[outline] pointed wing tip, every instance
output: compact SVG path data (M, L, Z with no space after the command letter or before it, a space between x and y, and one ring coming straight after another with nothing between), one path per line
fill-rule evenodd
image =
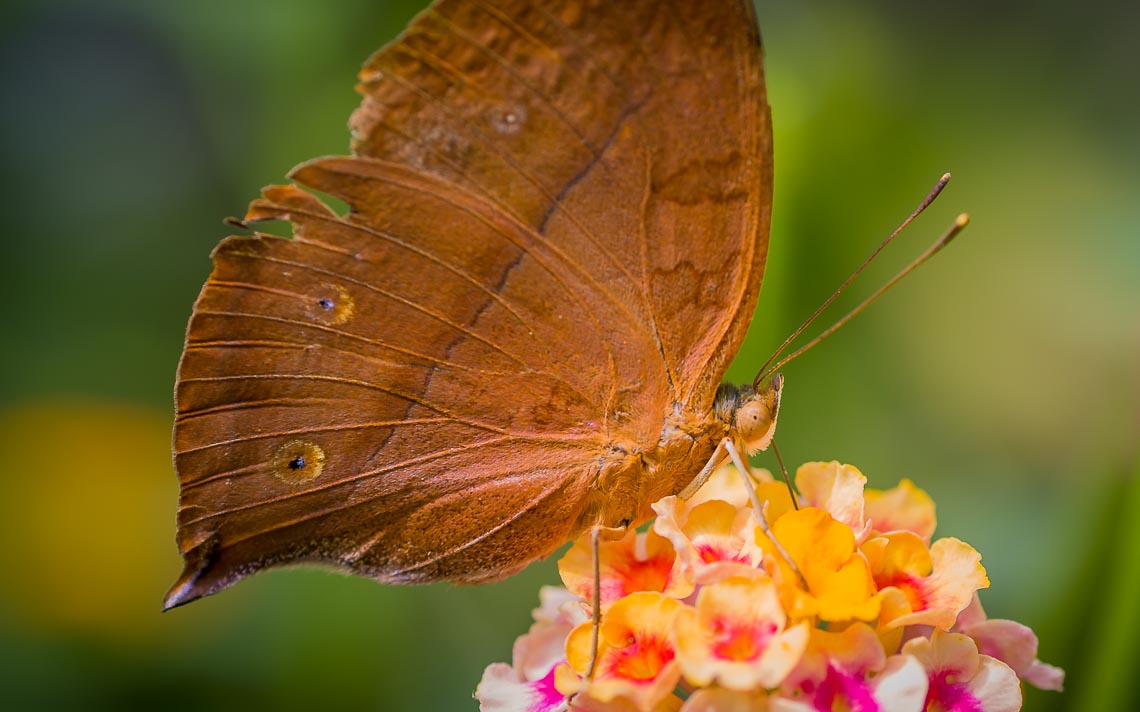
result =
M163 612L188 604L211 593L203 577L206 568L187 559L183 572L165 595L162 608Z
M180 579L167 593L163 601L162 611L165 612L189 603L201 597L201 593L194 591L192 583L183 581Z
M224 583L219 584L220 575L216 565L217 540L211 537L203 544L183 552L184 565L182 573L164 597L162 611L167 611L184 605L211 594L224 587Z

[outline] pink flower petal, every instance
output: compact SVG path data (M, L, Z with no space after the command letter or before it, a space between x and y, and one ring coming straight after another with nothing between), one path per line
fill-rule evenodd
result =
M970 605L958 615L955 631L967 634L974 639L981 653L997 658L1011 667L1020 678L1040 689L1062 691L1065 674L1063 669L1044 663L1037 659L1038 651L1038 639L1030 628L1017 622L1001 619L988 620L976 593Z
M981 653L994 657L1006 663L1023 679L1041 689L1060 691L1063 687L1064 670L1037 660L1038 641L1037 637L1030 628L1018 622L1000 619L991 619L961 630L975 640Z
M527 682L510 666L503 663L494 663L486 668L484 675L475 692L482 712L560 712L567 709L564 696L554 687L554 667L545 676L533 682Z

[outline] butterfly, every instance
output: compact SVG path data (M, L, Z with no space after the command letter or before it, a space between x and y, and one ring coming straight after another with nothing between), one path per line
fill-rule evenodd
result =
M715 462L725 437L757 450L770 440L779 400L779 380L758 388L720 383L755 311L766 258L772 195L772 143L758 29L751 1L440 0L415 18L400 37L368 59L358 78L363 101L351 117L352 155L314 159L291 171L292 184L268 187L251 204L242 225L283 219L292 225L292 239L257 233L226 238L212 253L213 270L194 306L176 381L175 465L181 485L177 540L186 568L165 599L167 609L212 594L267 566L317 561L387 583L482 582L508 577L592 526L620 530L651 517L650 503L666 495L691 492ZM318 194L342 199L351 209L339 215Z

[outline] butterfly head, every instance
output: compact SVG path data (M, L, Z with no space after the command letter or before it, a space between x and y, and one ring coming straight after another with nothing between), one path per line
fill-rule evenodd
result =
M775 374L769 382L757 389L747 386L723 385L718 395L716 408L721 418L728 423L732 439L743 446L750 455L768 449L773 438L776 425L783 381L782 374Z

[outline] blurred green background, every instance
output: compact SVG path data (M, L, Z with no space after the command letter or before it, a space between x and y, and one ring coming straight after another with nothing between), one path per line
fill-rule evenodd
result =
M307 569L266 572L219 596L161 615L160 598L181 567L173 541L177 486L168 455L173 377L191 304L210 269L207 253L230 230L221 223L302 159L345 152L356 68L419 9L420 2L267 0L182 3L9 1L0 8L0 86L5 219L0 306L0 453L0 704L17 708L64 707L474 709L469 697L486 664L510 658L512 640L526 629L539 585L557 581L552 560L492 586L398 588ZM1140 95L1135 74L1140 11L1131 3L911 3L899 1L766 3L759 8L776 133L776 201L770 260L756 322L729 376L748 381L767 354L919 200L944 170L956 176L946 194L847 296L847 305L869 292L966 209L974 222L958 242L858 321L788 368L779 442L790 462L832 458L856 464L881 488L911 476L939 503L940 534L962 537L981 550L993 584L983 599L991 616L1018 618L1042 634L1041 658L1070 670L1065 695L1030 693L1026 709L1135 709L1140 555L1137 449L1140 413Z

